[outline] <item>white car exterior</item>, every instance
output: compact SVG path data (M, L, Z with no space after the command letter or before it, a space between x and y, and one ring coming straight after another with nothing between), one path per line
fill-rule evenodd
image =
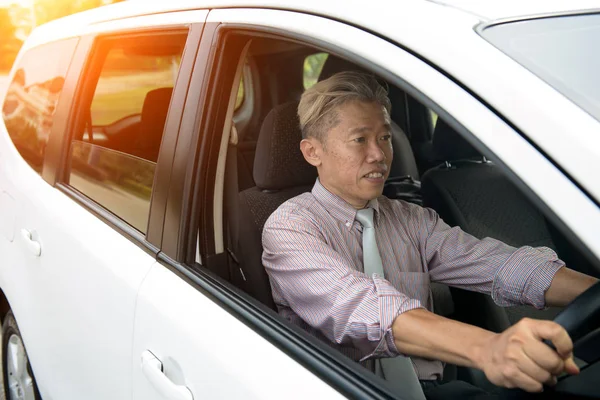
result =
M112 399L299 398L385 397L387 392L376 385L384 381L372 376L368 388L352 386L352 371L339 367L325 375L282 347L285 335L273 340L256 327L274 316L260 316L261 309L245 306L232 313L233 302L210 279L182 266L168 267L177 256L155 243L139 247L132 240L144 241L144 234L115 229L101 207L89 209L57 180L50 184L24 161L0 122L0 286L20 329L41 396L46 400ZM395 2L334 1L214 1L126 2L52 22L35 30L23 47L16 65L27 51L54 40L152 28L224 23L259 27L302 36L368 61L375 67L408 83L436 106L444 110L468 130L559 217L596 258L600 260L600 183L595 165L600 161L600 122L482 38L475 29L481 22L573 8L600 8L599 1L517 3L487 7L474 1L448 4L418 0ZM200 93L189 93L181 119L196 111ZM217 224L223 219L215 210L215 247L223 249L223 236ZM224 191L217 178L215 194Z

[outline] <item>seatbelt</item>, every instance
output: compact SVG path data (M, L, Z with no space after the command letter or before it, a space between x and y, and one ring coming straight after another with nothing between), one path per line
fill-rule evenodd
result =
M393 358L384 358L375 360L376 370L377 375L383 377L398 394L402 393L404 399L408 396L412 399L426 400L424 394L410 358L400 355ZM364 273L370 276L377 275L385 277L384 271L380 254L377 245L373 220L373 208L362 209L357 212L356 219L363 227L362 237L363 241L363 259Z
M235 124L232 124L230 138L227 150L225 176L226 176L225 189L226 217L228 229L226 250L229 256L230 275L231 282L237 287L245 289L245 283L246 279L240 266L239 260L236 254L239 242L239 187L238 180L237 151L238 136Z

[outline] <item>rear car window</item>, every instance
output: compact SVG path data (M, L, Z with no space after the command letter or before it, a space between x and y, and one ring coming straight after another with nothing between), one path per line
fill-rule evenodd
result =
M500 24L485 28L481 33L484 38L552 86L594 117L600 121L600 53L597 48L600 41L600 14L585 14L534 19Z
M68 68L77 43L77 39L68 39L39 46L28 50L19 61L13 78L8 88L2 110L3 119L7 130L15 146L21 155L33 169L41 175L45 156L45 151L51 132L54 120L55 112L63 87Z
M79 119L81 123L71 142L68 177L69 185L143 233L146 233L155 169L173 89L179 70L179 66L188 33L161 33L102 41L95 52L86 87L81 91L82 96L90 92L94 93L91 99L82 101Z
M141 114L146 96L150 91L165 87L173 87L175 78L178 72L181 59L181 53L162 55L148 54L127 48L116 47L109 50L103 65L97 84L91 107L91 113L92 123L97 126L109 125L127 117Z

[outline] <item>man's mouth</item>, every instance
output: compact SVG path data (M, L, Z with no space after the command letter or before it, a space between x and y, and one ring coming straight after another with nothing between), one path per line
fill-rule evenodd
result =
M372 172L367 174L363 177L370 178L382 178L384 176L383 173L379 172Z

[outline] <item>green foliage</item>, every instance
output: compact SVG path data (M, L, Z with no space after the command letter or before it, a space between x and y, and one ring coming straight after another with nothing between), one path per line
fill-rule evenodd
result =
M304 65L303 76L303 80L304 88L307 89L314 85L317 81L328 55L327 53L317 53L309 56L305 59Z

